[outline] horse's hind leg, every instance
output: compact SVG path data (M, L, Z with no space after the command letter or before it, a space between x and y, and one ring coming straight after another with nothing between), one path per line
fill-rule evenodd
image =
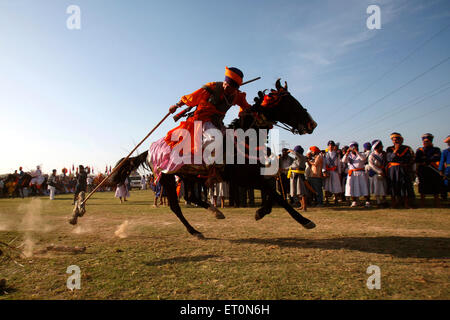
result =
M167 175L163 174L160 179L160 183L165 189L167 194L169 205L171 209L176 215L186 228L189 233L201 239L204 238L202 234L193 227L188 222L183 215L180 207L178 202L178 198L176 190L176 186L175 177L172 175Z
M316 225L312 221L304 217L300 214L279 194L274 190L271 191L272 195L277 203L281 205L291 216L294 219L301 224L304 228L309 229L313 229Z

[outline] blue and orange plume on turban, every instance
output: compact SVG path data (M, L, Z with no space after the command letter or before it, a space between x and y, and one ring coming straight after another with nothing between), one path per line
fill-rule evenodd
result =
M243 72L237 68L231 67L232 68L225 67L225 82L236 88L239 88L243 81L243 76L244 78Z
M398 138L403 139L403 138L400 133L394 132L390 135L390 139L392 140L394 138Z

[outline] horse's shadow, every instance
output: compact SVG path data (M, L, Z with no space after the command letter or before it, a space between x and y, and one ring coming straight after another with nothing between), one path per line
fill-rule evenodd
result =
M144 262L145 265L150 266L160 266L168 264L193 262L197 262L206 260L214 258L218 258L221 256L213 255L199 255L197 256L181 256L164 259L156 260L154 261Z
M414 237L392 236L379 236L377 237L348 237L324 239L305 239L293 237L287 238L282 238L262 239L254 238L231 240L231 242L257 244L294 248L309 249L320 249L335 250L344 249L371 253L386 254L401 258L416 258L439 259L450 258L450 238L438 237Z

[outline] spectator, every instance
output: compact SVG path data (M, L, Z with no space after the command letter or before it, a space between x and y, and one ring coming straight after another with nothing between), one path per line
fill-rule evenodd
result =
M146 190L146 176L144 175L142 175L141 180L141 190Z
M92 176L88 175L87 178L86 182L87 184L87 191L90 192L91 192L93 188L92 189L93 180Z
M120 202L122 203L128 200L125 199L130 196L129 192L126 186L126 182L122 182L118 184L117 185L115 193L115 197L120 199Z
M281 194L282 194L284 199L286 200L289 193L289 180L287 177L288 170L291 165L293 161L293 158L289 156L289 153L287 148L283 148L282 153L279 157L279 167L280 169L278 179L278 189Z
M367 142L363 144L363 147L364 149L363 153L366 157L366 164L368 163L368 159L372 149L372 144L369 142Z
M49 194L50 200L54 200L56 188L57 183L57 179L56 174L57 170L53 168L52 172L53 173L49 176L47 181L48 189L50 192L50 196Z
M359 153L358 148L358 142L352 142L342 160L343 162L348 164L348 175L345 188L345 195L352 198L352 202L351 207L357 207L359 199L362 196L366 197L366 201L365 206L370 208L370 203L368 199L369 191L368 185L368 181L366 177L365 166L366 159L364 154Z
M372 144L369 142L367 142L363 144L364 151L363 154L365 155L366 159L365 164L365 168L366 174L367 184L369 187L369 192L367 200L370 202L370 188L369 173L368 175L369 168L368 164L369 156L371 153Z
M78 196L78 195L81 191L86 192L87 184L87 174L85 170L83 165L79 165L79 171L76 176L76 184L74 196L74 204L73 202L74 205Z
M340 177L342 168L341 165L341 160L340 156L337 151L337 147L334 141L330 140L328 143L328 151L324 158L324 165L322 171L324 176L325 202L326 206L328 203L328 197L332 194L334 194L334 200L336 206L338 203L338 195L342 193L341 176Z
M0 179L0 196L3 196L4 190L5 185L3 179Z
M427 133L422 136L423 147L421 147L416 150L415 161L417 165L416 171L419 181L419 187L418 187L421 199L420 201L421 207L425 207L425 194L431 194L434 196L434 205L440 208L440 202L439 195L442 190L442 179L439 172L439 164L441 157L441 150L438 148L433 146L434 135Z
M442 152L440 161L439 170L441 173L442 177L444 177L444 182L443 199L446 199L449 188L449 182L448 180L450 176L450 134L443 142L448 144L448 148Z
M392 202L391 207L396 208L400 199L406 208L410 208L410 200L414 198L414 193L411 176L412 170L412 166L414 162L414 153L410 147L402 144L404 140L400 133L393 132L390 137L394 145L387 148L386 152L388 185L391 191Z
M273 154L272 153L271 148L267 147L267 152L264 157L265 161L264 164L268 171L266 175L264 175L264 179L270 180L268 182L268 183L271 187L275 189L276 187L276 175L278 170L274 170L273 175L270 175L270 169L268 168L276 168L276 161L278 161L277 157ZM265 189L261 190L261 199L263 206L265 202L267 199L268 201L269 196ZM230 201L231 199L231 192L230 194ZM230 188L228 189L231 189L231 185Z
M387 205L386 201L387 189L387 185L385 172L386 160L386 155L383 151L383 146L381 140L374 140L372 143L372 151L369 156L368 164L369 168L368 173L369 179L370 193L375 195L378 207L386 207Z
M304 176L306 167L306 158L303 154L304 150L301 146L297 145L293 150L287 150L294 155L294 160L289 168L288 174L287 176L290 180L290 196L294 199L294 203L299 206L300 210L307 211L306 194L307 193L304 181L306 176Z
M220 204L221 208L225 208L225 199L228 198L228 183L226 182L219 182L214 184L210 189L209 187L209 194L211 203L216 207Z
M311 153L311 157L307 161L311 168L311 172L308 181L316 193L316 207L323 207L323 189L322 191L323 183L323 175L322 171L323 167L323 157L319 148L313 145L310 149Z

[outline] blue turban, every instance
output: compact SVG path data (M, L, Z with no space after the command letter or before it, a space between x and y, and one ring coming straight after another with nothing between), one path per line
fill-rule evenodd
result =
M294 151L300 154L303 154L304 150L300 145L297 145L294 149Z

